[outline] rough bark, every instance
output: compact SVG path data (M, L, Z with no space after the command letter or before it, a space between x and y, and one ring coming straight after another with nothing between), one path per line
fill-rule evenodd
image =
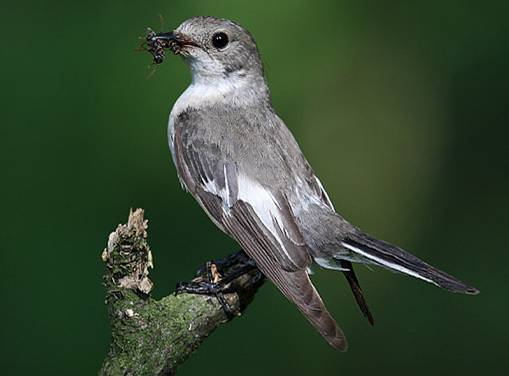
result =
M174 375L178 366L183 363L218 326L229 321L218 299L212 296L188 294L170 295L157 300L149 296L153 285L149 278L149 271L153 266L151 251L147 242L147 222L142 209L137 209L129 215L128 223L118 226L115 232L110 234L107 247L102 254L102 259L106 265L104 281L111 331L111 342L109 351L99 372L100 375ZM255 269L232 280L225 298L235 315L239 315L252 300L257 290L263 282L263 276ZM193 280L203 280L208 277L203 273ZM225 275L229 270L221 270Z

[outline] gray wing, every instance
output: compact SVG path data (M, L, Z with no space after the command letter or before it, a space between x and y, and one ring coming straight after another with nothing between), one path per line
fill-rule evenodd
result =
M341 268L342 272L350 287L358 306L363 314L371 325L374 325L374 318L367 303L364 294L354 270L352 262L344 259L338 261ZM328 195L320 181L309 166L309 183L315 190L323 203L333 211L335 211L332 203Z
M185 186L222 230L238 240L239 228L232 232L225 227L225 217L237 215L238 202L243 202L255 206L253 214L264 219L260 222L268 231L264 234L257 234L266 237L270 238L272 251L269 256L276 260L280 267L289 271L304 269L311 263L311 258L308 252L303 238L295 222L285 197L281 194L274 194L255 182L249 182L240 176L235 162L227 161L221 154L217 145L207 143L194 133L191 127L182 128L178 126L175 130L175 159L178 172Z
M180 178L187 189L194 196L216 225L236 240L251 258L255 260L259 268L304 315L334 348L346 350L346 340L341 330L325 307L318 293L310 281L306 270L312 260L294 218L287 199L283 193L274 192L260 184L254 179L243 175L238 170L235 161L227 160L220 150L218 145L205 141L193 127L177 127L175 129L174 141L175 161Z
M336 215L333 205L326 191L310 165L302 153L297 143L288 129L280 119L281 131L279 144L283 144L285 139L287 142L287 148L285 151L293 154L293 158L288 158L293 161L292 170L299 173L302 181L306 182L306 188L302 194L306 196L312 196L323 204L319 210L329 210ZM362 313L373 326L374 324L374 319L371 313L356 275L351 262L347 260L338 260L339 266L349 285L356 301ZM330 235L334 235L334 231L330 231ZM296 203L297 203L303 199L299 198ZM318 225L323 227L323 223Z

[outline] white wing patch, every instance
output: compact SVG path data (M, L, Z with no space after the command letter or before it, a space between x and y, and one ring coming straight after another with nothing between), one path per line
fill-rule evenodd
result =
M374 263L388 268L397 271L401 273L406 274L433 284L440 287L440 285L429 279L424 277L413 271L403 266L392 263L382 259L351 245L342 241L342 245L346 248L354 252L361 255L370 260L374 261Z
M333 210L335 210L333 205L327 193L318 177L315 176L316 183L317 183L326 200L327 205Z
M224 200L225 202L227 207L230 208L233 206L232 198L231 200L231 195L228 178L227 168L226 164L224 165L223 166L223 170L225 185L225 193L226 199Z
M283 221L281 217L280 210L272 193L257 182L243 175L238 175L238 199L248 203L253 209L264 225L270 232L278 242L288 258L292 259L285 248L283 242L280 238L276 227L276 223L279 228L284 230Z
M228 189L228 185L227 187L222 189L218 187L218 186L213 179L212 181L203 182L203 189L207 192L215 195L220 197L224 208L226 212L231 208L232 204L230 201L230 197ZM226 174L225 177L226 179Z
M237 200L241 200L250 205L260 220L266 228L276 240L289 259L291 258L280 236L280 231L288 235L284 227L279 207L272 193L257 182L243 175L238 175L237 179L238 193L238 197L232 198L229 189L230 184L225 166L223 170L225 182L225 188L221 188L216 184L214 180L203 182L202 189L221 198L225 215L229 215L230 210ZM289 237L290 240L295 241Z

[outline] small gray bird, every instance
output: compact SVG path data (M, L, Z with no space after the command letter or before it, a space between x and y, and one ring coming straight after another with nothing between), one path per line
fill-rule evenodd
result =
M344 334L329 313L308 275L309 268L313 262L324 268L341 271L345 276L364 315L373 323L373 319L365 300L352 266L352 262L374 265L412 276L453 292L476 294L478 290L431 266L400 248L369 236L337 214L325 190L301 151L294 137L272 107L270 95L256 43L248 31L232 21L210 17L194 17L183 22L175 31L152 36L151 42L161 42L183 57L192 71L192 83L179 98L171 111L168 128L170 149L182 186L191 193L217 227L237 241L243 249L256 263L261 272L299 309L330 345L339 350L345 350L347 346Z

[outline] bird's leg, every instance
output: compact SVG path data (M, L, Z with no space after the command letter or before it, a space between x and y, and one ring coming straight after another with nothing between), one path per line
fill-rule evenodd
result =
M233 264L235 266L230 265L230 270L224 273L222 277L221 282L226 285L230 283L241 276L253 270L257 269L255 261L251 259L241 251L243 254L242 258L236 258L237 262ZM258 274L262 275L261 273Z
M211 261L207 261L205 269L197 278L189 282L178 282L176 286L175 295L182 293L196 294L203 295L215 296L219 302L228 319L234 318L234 314L232 310L229 306L223 294L225 286L221 282L221 276L217 270L217 266Z
M222 284L207 280L203 280L199 281L183 282L178 282L176 288L175 295L182 293L197 294L202 295L215 296L220 304L228 320L232 319L235 315L234 311L231 308L225 298Z
M177 284L175 294L184 293L207 295L216 297L221 305L228 319L234 318L235 314L225 299L224 294L233 292L232 283L234 280L256 268L256 264L242 250L221 260L209 261L206 263L205 268L200 269L197 273L198 277L190 282L180 282ZM263 274L259 273L259 279L263 278Z
M243 275L257 268L255 262L242 250L237 252L222 259L207 262L206 267L206 271L209 278L213 282L222 284L226 289L226 285ZM204 274L204 270L200 269L196 274L200 275Z
M251 265L251 270L257 266L252 259L242 250L239 251L224 258L216 260L210 261L206 263L205 268L202 268L197 271L197 276L202 275L209 272L209 268L211 264L215 265L220 273L231 273L227 270L237 266L247 266L245 272L249 272L249 265ZM237 277L229 279L232 280ZM243 275L242 273L237 276Z

